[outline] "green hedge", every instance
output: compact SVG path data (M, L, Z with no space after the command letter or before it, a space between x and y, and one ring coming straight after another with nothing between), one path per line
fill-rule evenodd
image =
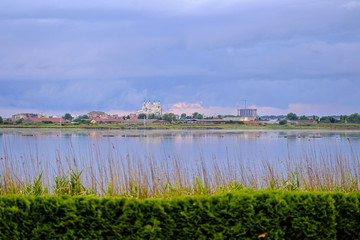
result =
M168 200L162 199L141 200L124 198L74 197L44 196L40 197L24 196L13 196L9 195L0 197L0 239L154 239L258 239L259 234L268 233L264 239L360 239L360 216L359 205L360 193L326 193L302 192L253 191L210 196L182 197Z

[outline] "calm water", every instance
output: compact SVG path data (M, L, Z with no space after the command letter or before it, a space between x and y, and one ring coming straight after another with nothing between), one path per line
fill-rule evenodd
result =
M31 166L33 169L36 164L44 167L56 169L56 159L66 159L70 161L76 160L78 164L85 166L99 159L105 164L108 158L115 160L129 156L145 160L149 158L164 161L168 159L178 158L190 165L202 160L206 162L215 160L219 162L228 160L235 161L244 161L255 165L260 164L262 160L272 161L284 159L290 156L300 156L306 153L310 153L315 150L327 154L360 155L360 131L330 131L308 130L182 130L92 130L24 129L0 129L0 158L6 155L15 164L21 163L25 168Z

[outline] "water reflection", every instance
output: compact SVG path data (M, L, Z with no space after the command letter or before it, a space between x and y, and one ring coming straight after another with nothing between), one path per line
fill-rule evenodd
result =
M359 153L360 131L335 131L301 130L278 131L274 130L186 130L83 130L45 129L0 129L0 144L10 149L14 158L19 158L34 152L51 162L56 160L56 152L64 155L70 152L86 162L89 157L89 151L98 147L99 154L106 155L112 154L109 149L116 149L119 154L135 154L142 158L149 156L162 159L164 155L171 156L176 155L190 162L197 161L200 157L210 161L216 156L217 161L222 161L230 156L245 159L256 163L260 158L277 159L290 151L294 155L313 149L338 149L345 152L350 152L349 143L357 155ZM4 156L4 147L0 151L0 156Z

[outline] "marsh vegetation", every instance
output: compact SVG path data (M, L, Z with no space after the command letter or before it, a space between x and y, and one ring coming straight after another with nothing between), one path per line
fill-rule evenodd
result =
M79 161L73 149L68 149L65 155L57 151L55 164L45 160L35 152L31 152L19 158L15 157L10 146L3 145L3 155L0 160L0 194L47 195L45 194L71 195L122 196L141 199L148 198L168 198L187 195L206 195L250 189L275 189L287 191L337 191L346 192L359 191L360 169L360 156L354 149L353 143L347 138L348 151L330 149L322 150L312 148L296 154L290 153L274 160L264 157L256 163L240 157L234 157L228 156L224 159L219 159L214 155L211 159L207 159L202 155L197 162L190 162L175 154L161 159L149 155L143 158L135 153L121 153L116 150L116 146L112 144L110 152L94 146L89 150L88 161Z

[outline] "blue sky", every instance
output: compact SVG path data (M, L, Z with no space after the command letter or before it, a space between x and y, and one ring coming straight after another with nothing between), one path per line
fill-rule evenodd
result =
M190 113L196 111L206 114L236 114L236 108L244 106L243 100L247 99L250 106L257 107L259 115L272 114L285 114L289 112L312 115L348 114L360 111L360 0L225 0L221 1L209 0L136 0L132 1L68 0L29 1L3 0L0 5L0 116L9 116L17 112L84 113L93 110L101 110L114 113L128 113L140 108L144 100L161 100L165 111Z

